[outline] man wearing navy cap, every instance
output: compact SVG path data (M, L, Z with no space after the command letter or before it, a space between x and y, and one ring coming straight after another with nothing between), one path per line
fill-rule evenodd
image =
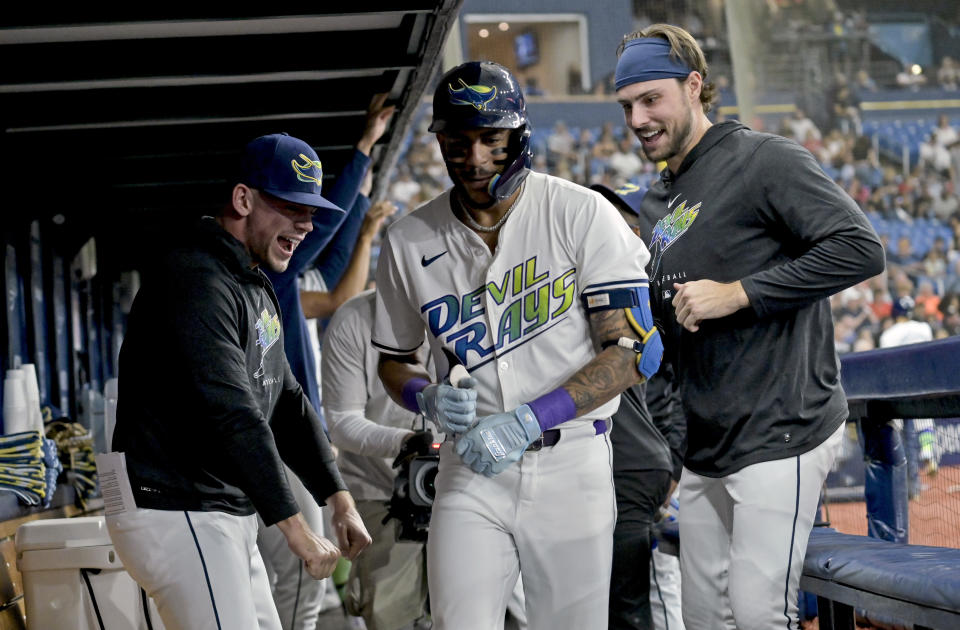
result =
M253 139L246 147L231 198L216 217L206 217L150 272L134 302L120 356L121 380L111 468L101 466L102 479L117 479L116 490L104 483L107 523L114 546L129 573L155 601L166 629L281 629L256 542L258 512L268 526L276 524L312 578L329 577L341 555L353 558L371 542L338 471L318 417L291 372L283 351L283 333L276 296L261 267L278 272L286 268L298 244L312 229L337 229L344 212L321 195L322 166L311 146L283 133ZM331 505L339 547L309 530L283 473L283 462L292 469L320 504Z

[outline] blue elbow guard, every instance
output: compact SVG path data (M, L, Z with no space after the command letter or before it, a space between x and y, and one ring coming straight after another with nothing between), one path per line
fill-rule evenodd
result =
M657 371L660 365L664 349L662 339L655 325L649 303L649 289L645 286L635 288L639 304L625 310L629 324L640 337L636 366L638 370L644 377L649 378Z
M649 336L647 341L643 346L642 350L638 355L636 361L636 366L641 375L648 379L654 375L658 370L661 362L664 349L661 337L658 330L654 328Z
M645 282L643 285L585 292L582 296L587 313L623 307L630 325L639 337L639 341L622 339L619 344L632 349L638 353L636 364L638 370L645 378L649 378L659 369L664 349L660 334L654 323L649 300L649 287Z

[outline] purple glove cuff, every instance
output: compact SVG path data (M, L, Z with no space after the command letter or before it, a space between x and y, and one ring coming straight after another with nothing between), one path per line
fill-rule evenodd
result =
M570 394L562 387L559 387L527 404L534 413L542 430L545 431L576 417L576 406Z
M401 395L404 407L415 413L422 413L417 401L417 394L430 384L430 381L418 377L414 377L404 383L402 388Z

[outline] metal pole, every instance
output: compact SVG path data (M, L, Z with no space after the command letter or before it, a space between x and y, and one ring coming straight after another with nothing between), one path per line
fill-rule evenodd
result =
M756 4L750 0L728 0L725 4L728 38L735 91L740 122L750 126L754 120L755 106L756 63L758 58L754 12Z

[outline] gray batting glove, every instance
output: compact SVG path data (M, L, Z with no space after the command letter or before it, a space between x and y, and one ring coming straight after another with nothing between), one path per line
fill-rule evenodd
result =
M473 428L458 440L454 450L474 472L492 477L521 459L526 448L541 435L541 428L537 417L528 405L523 405L511 411L482 417Z
M419 408L426 418L432 421L445 433L458 434L467 431L475 420L477 393L476 388L476 380L472 378L461 379L458 387L454 387L446 382L429 385L416 395Z

